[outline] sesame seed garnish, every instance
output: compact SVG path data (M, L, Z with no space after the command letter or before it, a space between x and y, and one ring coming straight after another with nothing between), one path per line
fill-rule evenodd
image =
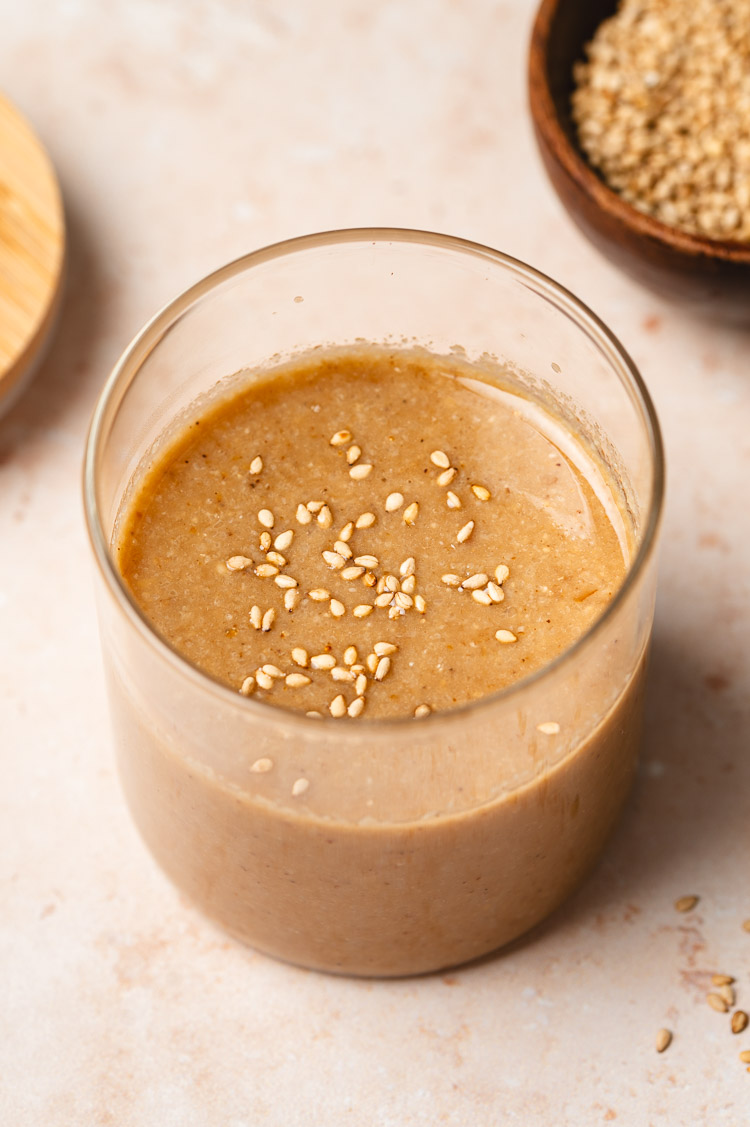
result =
M353 554L351 549L346 541L337 540L334 545L334 550L346 560L351 559Z
M497 604L503 602L505 597L503 590L497 583L491 581L488 582L486 590L492 602Z
M352 465L357 462L362 453L361 449L358 445L354 444L346 451L346 460L349 465Z
M266 552L270 549L272 541L271 534L267 531L263 531L259 537L259 545L262 551Z
M495 638L503 644L509 644L517 641L517 636L512 631L505 629L499 629L495 634ZM542 730L541 725L539 730Z
M450 467L437 476L437 482L439 486L448 486L453 480L457 472L454 467Z
M394 576L388 573L384 578L385 589L395 593L400 590L400 581Z
M357 675L355 683L355 691L359 697L363 696L367 688L367 676L362 672Z
M379 659L375 653L370 653L367 657L365 663L368 669L371 673L375 673L378 666Z
M352 433L348 430L344 429L335 433L330 440L330 444L334 446L344 445L350 442L352 438Z
M313 718L322 718L322 713L316 710L310 710L305 713L306 717Z
M341 617L345 615L346 609L344 605L339 600L332 598L329 605L332 616L337 617Z
M455 510L461 508L462 504L460 499L453 491L449 491L446 495L446 503L448 508Z
M717 986L732 985L735 981L734 977L723 974L714 974L711 979L712 985Z
M304 505L300 503L297 508L295 516L298 522L303 525L306 525L310 523L312 519L312 515Z
M377 581L376 577L373 573L368 571L363 577L363 584L368 587L372 587L376 585Z
M352 671L341 666L335 666L331 671L331 676L334 681L341 682L354 682L356 675Z
M307 651L302 647L296 647L292 649L291 654L292 659L295 664L301 667L307 667L309 659Z
M396 652L398 647L394 644L389 642L382 641L375 643L373 650L378 657L387 656Z
M424 598L421 594L417 594L414 598L414 604L417 611L422 614L425 613L427 604Z
M366 568L377 567L379 563L378 557L368 554L355 556L352 562L356 565L362 566Z
M261 670L256 672L256 681L259 687L265 690L269 690L273 687L274 681L272 677Z
M270 632L276 617L275 609L271 608L264 613L262 621L262 632Z
M360 463L359 464L352 466L349 472L349 476L354 480L359 481L364 479L369 475L373 468L372 464Z
M749 1020L748 1015L745 1011L738 1010L732 1015L731 1022L731 1029L733 1034L740 1034L747 1028Z
M250 464L250 473L255 475L260 474L263 468L263 458L259 455L254 457Z
M309 787L309 780L303 778L299 778L293 784L291 793L293 797L299 797L307 791Z
M471 485L471 489L475 496L481 501L485 502L491 499L491 493L487 488L480 485Z
M415 573L416 563L414 557L409 557L400 564L399 572L402 577L407 577L411 576Z
M292 577L287 575L277 575L274 580L275 584L281 588L284 589L296 588L298 585L298 581Z
M459 587L461 584L461 580L460 576L452 573L446 573L441 576L442 583L450 587Z
M310 665L317 670L329 670L335 667L336 663L336 659L330 654L321 654L315 655L310 659Z
M365 699L361 696L357 696L350 704L347 710L348 714L351 718L355 718L361 715L365 707Z
M488 576L483 573L476 573L464 580L461 584L462 589L472 590L484 587L488 581Z
M252 675L245 678L243 681L239 691L243 695L247 696L251 694L255 687L255 679Z
M482 605L492 605L492 601L488 593L484 590L473 590L471 593L473 600Z
M404 497L402 493L396 492L392 492L387 497L385 503L385 508L387 512L393 512L401 508L404 502Z
M746 932L750 932L750 918L747 919L742 922L742 927Z
M559 723L552 721L548 722L544 722L537 725L537 730L546 735L555 735L559 733L560 729Z
M457 534L456 539L458 543L464 543L472 534L474 527L474 521L470 521L461 528Z
M404 610L411 608L413 605L414 600L411 596L402 590L395 594L394 599L396 606Z
M416 575L409 575L402 581L401 588L404 593L413 594L416 587Z
M419 511L419 506L417 502L413 502L405 509L403 516L403 522L408 525L413 526L416 522Z
M330 569L339 569L343 567L345 562L344 558L339 553L326 550L324 550L321 555Z
M393 619L397 618L401 616L405 613L405 610L395 605L391 605L391 606L388 610L388 615L389 619Z
M362 529L371 527L376 521L376 515L370 512L367 512L360 515L356 520L355 525L357 529Z
M303 687L311 683L311 678L301 673L291 673L286 676L285 681L286 686L293 688Z
M321 588L309 590L308 594L309 598L317 602L329 601L330 597L330 593L327 589Z
M346 702L343 695L338 695L330 702L329 709L331 716L338 718L342 717L346 714L347 708Z
M674 904L674 908L679 912L684 913L693 910L699 902L699 897L696 895L686 895L677 899Z
M432 464L443 469L450 467L450 460L444 452L440 450L435 450L430 455L430 460Z
M346 665L351 666L356 665L358 656L357 648L354 646L348 646L344 653L344 661Z
M294 537L294 530L287 530L278 535L274 541L274 548L282 553L290 547Z
M287 562L286 558L280 553L273 551L269 551L267 554L267 561L279 567L285 566Z
M333 522L333 517L330 509L328 505L323 505L317 515L317 521L318 525L326 529L331 527Z
M495 570L495 576L497 583L501 585L509 575L509 567L505 564L499 564Z
M414 715L415 718L422 718L430 714L432 710L429 705L424 703L419 705L415 708Z
M342 528L339 534L339 539L345 543L349 541L354 531L354 523L350 521Z
M734 1006L736 999L735 991L733 986L725 984L717 988L717 992L727 1003L730 1008Z
M312 500L307 503L306 507L311 514L317 514L324 506L325 502L321 500Z
M290 612L294 610L299 599L299 591L296 589L290 589L284 592L284 605L286 610Z
M725 1013L729 1011L729 1006L724 998L716 993L710 993L706 996L706 1000L709 1006L716 1012Z
M374 674L374 679L377 681L382 681L390 670L391 664L391 659L387 656L382 656L378 662Z
M353 581L362 576L365 572L365 568L362 566L351 566L343 569L341 573L342 578L347 581Z
M258 520L265 528L270 529L274 527L274 515L269 509L261 509L258 513Z
M254 773L266 773L273 769L273 761L269 758L263 757L255 761L250 767L250 771Z
M386 591L376 596L374 601L376 607L386 607L390 605L394 596L392 591Z
M358 604L352 612L355 618L363 618L368 616L373 612L374 608L371 604Z
M253 605L250 611L249 616L251 624L256 630L261 628L262 622L262 612L260 607L256 605Z
M231 572L242 571L253 565L253 560L248 557L241 555L235 555L226 560L226 569Z
M750 1050L744 1050L739 1054L739 1058L742 1063L750 1064Z
M665 1028L661 1028L658 1032L656 1038L655 1046L658 1053L663 1053L669 1046L672 1040L672 1035L671 1031Z
M279 573L279 569L276 565L268 563L259 564L254 570L257 576L263 578L269 578L275 576Z
M266 664L261 667L262 672L275 679L284 678L284 672L274 664Z

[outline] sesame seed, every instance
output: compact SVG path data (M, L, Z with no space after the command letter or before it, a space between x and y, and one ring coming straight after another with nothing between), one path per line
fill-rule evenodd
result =
M474 521L470 521L461 528L457 534L456 539L458 543L463 543L468 540L472 533L474 528Z
M399 572L402 577L408 577L414 575L416 564L414 557L409 557L400 564Z
M347 581L351 581L361 577L365 573L365 568L361 566L352 566L343 569L341 573L342 578Z
M278 575L274 581L276 585L283 589L297 588L298 584L298 581L292 577L287 575Z
M293 797L299 797L307 791L310 785L308 780L304 778L299 778L293 784L291 793Z
M488 593L483 590L473 590L471 593L473 600L482 605L492 605L492 601Z
M233 572L245 570L245 569L253 565L253 560L245 556L237 555L229 558L226 562L226 567L228 571Z
M731 1021L731 1029L733 1034L740 1034L747 1028L749 1019L747 1013L741 1010L737 1010L732 1016Z
M290 612L293 611L296 606L299 599L299 591L296 589L290 589L284 592L284 605L286 610Z
M499 564L495 570L495 576L497 583L501 585L509 575L509 567L505 564Z
M546 735L555 735L559 733L560 729L559 723L551 721L552 722L544 722L537 725L537 730Z
M739 1054L739 1058L743 1063L750 1064L750 1050L744 1050Z
M358 656L357 648L354 646L348 646L344 653L344 661L346 665L352 666L356 664Z
M371 512L367 512L360 515L356 520L355 525L357 529L362 529L370 527L376 522L376 516Z
M416 587L416 575L408 575L402 582L401 587L402 591L408 594L413 594Z
M363 696L367 687L367 676L363 673L359 673L356 678L355 685L355 691L358 696Z
M509 644L517 641L517 636L509 630L505 629L501 629L496 632L495 637L497 640L504 644Z
M273 688L274 681L272 677L260 670L256 674L256 679L258 686L265 690L269 690Z
M344 605L338 600L333 597L330 601L330 611L333 617L340 617L345 615L346 609Z
M390 605L394 597L393 592L387 590L376 596L374 601L376 607L385 607Z
M393 512L401 508L404 502L404 497L402 493L398 492L392 492L387 497L385 503L385 508L387 512Z
M706 996L706 1000L709 1006L716 1012L725 1013L729 1011L729 1006L723 997L716 993L710 993Z
M446 573L441 576L442 583L450 587L459 587L461 584L461 580L460 576L452 573Z
M258 513L258 520L265 528L270 529L274 527L274 515L269 509L261 509Z
M261 628L262 622L262 612L260 606L255 605L251 609L249 615L251 624L256 630Z
M243 695L247 696L251 694L255 687L255 678L252 676L248 676L243 681L239 691Z
M419 506L417 502L413 502L408 506L403 515L403 520L405 524L413 526L416 522L419 511Z
M316 710L310 710L305 713L306 717L313 718L322 718L322 713Z
M477 484L471 486L471 489L475 496L481 501L485 502L491 499L491 494L489 490L482 486Z
M731 985L736 981L732 976L721 974L714 974L712 977L712 985L717 986Z
M435 450L430 455L430 459L433 465L445 469L450 466L450 460L444 452L440 450Z
M384 581L385 589L395 593L400 590L400 581L394 576L390 574L384 575Z
M699 901L699 897L696 895L686 895L677 899L674 904L674 908L679 912L684 913L693 910Z
M339 553L330 551L324 550L321 555L330 569L339 569L343 567L345 562L344 558Z
M270 631L275 620L276 614L275 609L271 608L264 613L262 621L262 631L266 633Z
M377 581L375 576L373 573L368 571L365 574L363 578L363 584L368 587L372 587L376 585Z
M311 523L312 517L305 505L299 504L296 511L296 518L299 523L303 525Z
M366 604L358 604L353 611L353 615L358 618L363 618L368 616L373 612L374 608L372 605Z
M334 545L334 550L346 560L351 559L353 554L351 549L345 541L337 540Z
M325 502L321 500L314 500L307 502L306 507L311 514L315 514L319 512L324 507Z
M313 589L308 592L308 597L317 602L328 601L330 598L330 592L326 589L321 588L317 589Z
M291 654L292 659L295 664L301 667L307 667L309 659L307 651L301 647L296 647L292 649Z
M373 468L372 464L362 463L354 466L349 470L349 476L356 481L364 480L369 475Z
M351 441L352 435L349 430L344 429L335 433L330 440L330 444L334 446L345 445Z
M382 681L390 670L391 664L391 659L387 656L382 656L378 662L374 674L374 679L377 681Z
M270 549L272 541L271 534L267 531L263 531L259 537L259 545L262 550L266 552Z
M285 566L287 562L286 558L280 553L273 551L269 551L267 554L267 561L279 567Z
M462 504L460 499L453 491L449 491L446 495L446 503L448 508L453 510L461 508Z
M396 593L394 597L394 602L396 606L404 610L408 609L412 606L414 601L412 597L402 590Z
M362 566L366 568L377 567L379 562L377 557L369 554L354 556L353 564Z
M318 525L326 529L331 527L333 522L333 517L329 506L324 504L318 513L317 520Z
M334 681L341 682L354 682L356 675L350 670L340 666L335 666L331 671L331 676Z
M339 534L339 539L344 542L348 542L353 534L354 528L354 523L350 521L342 528Z
M260 474L263 468L263 458L259 455L254 457L250 464L250 473L255 475Z
M279 573L279 569L276 565L268 563L259 564L254 570L256 575L263 578L269 578L275 576Z
M362 696L358 696L352 701L347 710L350 717L355 718L361 715L365 707L365 701Z
M345 699L343 695L337 695L331 702L329 706L330 713L334 718L338 718L342 717L346 714L347 708Z
M463 581L461 584L462 589L472 590L483 587L487 584L488 576L483 573L476 573Z
M250 767L250 771L254 773L266 773L273 769L273 761L269 758L263 757L255 761Z
M497 584L491 581L487 585L487 592L492 602L497 604L504 601L505 596L501 587Z
M365 663L368 669L371 673L375 672L378 666L379 659L375 653L370 653L367 657Z
M448 486L453 480L457 472L455 468L450 467L437 476L437 482L439 486Z
M262 672L275 679L283 678L284 676L283 671L273 664L266 664L262 666Z
M747 919L742 922L742 927L746 932L750 932L750 918Z
M336 661L332 655L328 654L322 654L318 655L314 655L310 660L310 665L317 670L329 670L335 667Z
M663 1053L669 1046L672 1040L672 1035L671 1031L665 1028L661 1028L657 1033L655 1046L658 1053Z
M735 993L734 989L731 985L725 984L717 988L717 993L725 1000L730 1008L735 1004Z
M431 713L431 709L429 705L423 703L417 706L414 712L414 718L423 718Z
M361 448L355 444L350 446L346 453L346 460L349 465L352 465L357 462L362 453Z
M417 594L414 598L414 602L416 610L420 613L425 613L426 607L426 602L424 598L421 594Z
M277 536L274 542L274 548L280 551L284 551L290 547L294 537L294 530L287 530Z
M387 656L397 651L397 645L387 642L376 642L373 648L376 655L379 657Z
M399 617L403 615L405 611L396 605L392 605L388 611L388 615L389 619L394 619Z

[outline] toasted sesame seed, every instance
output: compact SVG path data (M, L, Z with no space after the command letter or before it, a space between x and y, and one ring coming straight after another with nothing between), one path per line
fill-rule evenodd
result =
M366 604L360 604L355 606L353 612L354 617L361 618L367 617L373 612L374 608L372 605Z
M263 458L259 455L254 457L250 464L250 473L255 475L260 474L263 468Z
M735 981L734 977L723 974L714 974L712 977L712 985L716 986L729 985L733 984Z
M430 714L432 710L429 705L424 703L417 706L414 712L414 718L422 718Z
M730 1008L735 1005L735 991L732 985L724 984L717 988L717 992L727 1003Z
M385 607L390 605L394 596L393 592L387 590L376 596L374 601L376 607Z
M505 629L499 629L495 634L495 638L503 644L509 644L517 641L517 636L509 630Z
M509 567L505 564L499 564L495 570L495 576L497 583L501 585L509 575Z
M291 654L292 659L295 664L301 667L307 667L309 659L307 651L302 647L296 647L292 649Z
M461 580L460 576L452 573L446 573L441 576L442 583L450 587L459 587L461 584Z
M473 600L482 605L492 605L492 600L489 595L485 590L472 590L471 595Z
M384 576L385 589L395 593L400 590L400 582L396 577L391 574L388 574Z
M352 465L357 462L362 453L361 449L358 445L354 444L346 451L346 460L349 465Z
M365 478L369 475L373 468L372 464L360 463L359 464L352 466L349 471L349 476L354 480L359 481Z
M322 718L322 713L316 710L310 710L305 713L306 717L313 718Z
M404 497L402 493L398 492L392 492L387 497L385 503L385 508L387 512L393 512L401 508L404 502Z
M419 506L417 502L413 502L405 509L403 516L403 522L408 525L413 526L416 522L419 511Z
M369 554L354 556L354 564L369 568L378 566L379 561L376 556Z
M501 603L505 597L503 590L497 583L491 581L488 582L486 590L492 602L496 604Z
M348 646L344 653L344 661L346 665L351 666L356 664L358 656L357 648L354 646Z
M330 654L321 654L315 655L310 659L310 664L314 669L321 670L329 670L336 666L336 659Z
M228 571L233 572L245 570L245 569L253 565L253 560L248 557L241 555L235 555L226 560L226 567Z
M308 592L308 596L314 601L319 602L327 601L331 598L330 593L327 589L321 588L313 589Z
M472 590L484 587L488 581L488 576L483 573L476 573L464 580L461 584L462 589Z
M460 499L453 491L449 491L446 495L446 503L448 508L455 510L461 508L462 504Z
M366 675L362 672L357 675L355 683L355 691L358 696L363 696L367 688L367 683L368 683Z
M262 672L275 679L284 678L284 673L280 668L272 664L266 664L261 667Z
M655 1046L658 1053L663 1053L669 1046L672 1040L672 1035L671 1031L665 1028L661 1028L657 1033Z
M330 551L324 550L322 556L328 567L332 569L339 569L343 567L345 562L344 558L339 553Z
M278 535L274 541L274 548L279 551L282 552L289 548L294 538L294 530L287 530Z
M430 455L430 461L437 467L444 469L448 468L450 465L450 460L444 452L440 450L435 450Z
M376 585L377 581L376 577L372 572L368 571L363 577L363 584L368 587L372 587Z
M262 621L262 632L270 632L276 617L275 609L271 608L264 613Z
M471 485L471 489L475 496L481 501L486 502L491 498L491 494L488 489L480 485Z
M273 761L269 758L264 757L256 760L250 767L250 771L254 773L266 773L273 769Z
M269 578L275 576L279 573L279 569L276 565L268 563L259 564L254 570L256 575L263 578Z
M249 616L251 624L256 630L261 628L262 622L262 612L260 606L255 605L251 608Z
M414 598L414 602L416 610L420 613L425 613L427 604L424 598L421 594L417 594Z
M346 560L351 559L353 554L351 549L345 541L337 540L334 545L334 550Z
M317 514L324 506L325 502L321 500L312 500L307 503L306 507L311 514Z
M354 523L350 521L342 528L339 534L339 539L345 543L349 541L354 531Z
M416 575L408 575L402 582L401 587L402 591L408 594L413 594L416 587Z
M674 908L679 912L684 913L693 910L699 901L699 897L696 895L686 895L677 899L674 903Z
M375 672L378 666L379 659L375 653L369 653L366 659L365 663L368 669L371 673Z
M297 507L296 514L296 519L300 524L305 525L310 524L312 517L306 506L300 503Z
M416 563L414 557L409 557L400 564L399 572L402 577L407 577L411 576L415 573Z
M351 441L352 435L350 431L345 429L335 433L330 440L330 444L334 446L343 445Z
M729 1006L724 998L720 995L716 993L709 993L706 997L706 1001L711 1008L717 1012L725 1013L729 1011Z
M273 688L274 681L272 677L261 670L256 672L256 681L259 687L265 690L269 690Z
M265 528L270 529L274 527L274 515L269 509L261 509L258 513L258 520Z
M559 733L560 729L559 723L552 721L548 722L544 722L537 725L537 730L546 735L555 735Z
M335 666L331 671L332 680L339 682L354 682L356 675L350 670L340 666Z
M376 516L371 512L367 512L360 515L355 522L355 527L358 529L362 529L370 527L376 522Z
M331 615L335 617L341 617L345 615L346 609L343 603L333 597L329 603Z
M373 650L378 657L387 656L397 651L398 647L394 644L389 642L382 641L375 643Z
M464 543L472 534L474 527L474 521L470 521L461 528L457 534L456 539L458 543Z
M741 926L746 932L750 932L750 918L744 920Z
M408 594L402 590L397 592L394 597L394 602L397 607L406 610L413 606L414 599Z
M365 701L362 696L358 696L349 704L347 711L350 718L355 718L361 715L365 707Z
M317 521L318 525L326 529L331 528L333 521L333 517L330 509L328 505L323 505L317 516Z
M382 681L390 670L391 662L390 657L386 656L382 656L378 662L374 675L374 679L377 681Z
M299 797L307 791L309 787L309 780L303 778L299 778L293 784L291 793L293 797Z
M330 702L329 709L331 715L336 718L342 717L346 714L347 708L346 702L343 695L338 695Z
M299 599L299 591L296 589L290 589L285 591L284 596L284 605L286 610L290 612L295 608Z
M436 479L439 486L447 486L452 482L457 472L453 466L444 470Z
M286 565L287 561L285 557L280 553L273 551L269 551L267 554L267 561L275 565L280 568Z
M393 619L397 618L401 616L405 613L405 610L395 605L391 605L388 611L388 615L389 619Z
M247 696L251 694L255 687L255 679L252 675L245 678L243 681L239 691L243 695Z
M272 540L270 533L267 531L263 531L259 537L259 546L264 552L268 552L271 546Z
M342 578L347 581L352 581L361 577L365 573L365 568L361 566L351 566L343 569L341 573Z
M274 581L276 585L283 589L297 588L298 584L298 581L292 577L287 575L277 575Z

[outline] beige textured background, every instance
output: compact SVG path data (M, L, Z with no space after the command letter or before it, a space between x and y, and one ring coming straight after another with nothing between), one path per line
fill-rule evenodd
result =
M0 1120L4 1126L248 1127L278 1125L586 1127L590 1124L744 1127L750 1119L750 1079L736 1055L750 1044L702 1001L710 971L725 970L740 976L740 998L750 1007L750 937L739 925L749 914L750 707L750 336L688 318L620 277L571 228L542 176L525 111L524 64L533 0L126 0L2 1L2 86L36 124L59 169L69 212L72 262L60 333L35 383L0 427ZM227 941L178 897L152 863L132 828L114 776L79 495L81 451L94 398L119 352L152 311L208 270L250 248L309 230L360 224L390 224L437 229L489 243L535 264L572 288L612 326L640 364L663 421L670 469L659 608L642 774L624 819L596 874L565 909L517 949L449 975L390 983L337 980L279 965ZM703 899L690 917L673 912L673 898L695 890ZM662 1023L676 1030L671 1050L657 1057L652 1040Z

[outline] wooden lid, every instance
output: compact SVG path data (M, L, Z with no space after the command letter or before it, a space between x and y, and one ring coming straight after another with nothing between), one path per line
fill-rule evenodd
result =
M65 228L61 193L51 161L28 124L11 103L0 95L0 414L8 407L34 369L53 324L59 303L65 246Z

